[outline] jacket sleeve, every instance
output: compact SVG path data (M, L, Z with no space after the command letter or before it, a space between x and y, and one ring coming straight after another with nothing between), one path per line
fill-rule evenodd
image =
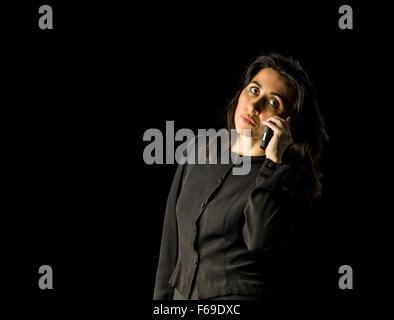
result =
M300 211L311 207L314 184L314 180L311 174L300 164L288 164L282 163L280 166L266 157L256 177L256 185L250 194L247 204L244 210L245 223L242 230L245 243L250 252L255 253L266 253L271 251L276 248L281 248L288 243L288 241L294 232L294 219L296 214L303 214Z
M177 261L178 245L178 235L176 213L176 203L181 187L183 173L186 165L178 165L170 190L167 200L163 226L159 260L156 275L153 300L171 300L173 296L173 289L169 282L169 280L175 267Z

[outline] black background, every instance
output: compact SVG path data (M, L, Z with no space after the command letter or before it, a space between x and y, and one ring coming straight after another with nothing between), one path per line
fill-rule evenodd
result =
M310 237L305 284L297 300L305 311L315 308L341 314L346 310L352 313L383 303L389 275L386 260L390 253L388 243L390 190L385 182L390 181L389 139L390 125L389 37L390 23L387 12L382 6L353 4L354 30L340 30L338 25L340 1L324 4L280 3L237 1L232 4L194 2L127 5L115 2L90 3L45 1L45 3L31 2L3 11L7 21L2 29L4 37L3 130L5 192L4 197L3 249L6 254L3 264L7 295L17 302L15 311L27 311L18 307L18 301L30 301L28 311L51 316L80 307L87 314L134 312L139 309L149 317L166 200L176 165L146 165L141 157L146 143L142 139L145 130L155 127L165 132L165 120L175 120L175 129L221 128L220 113L237 89L240 77L252 58L268 50L289 54L300 60L315 84L331 140L324 161L324 196L308 226ZM54 291L38 289L38 267L44 264L50 264L54 271ZM339 290L338 285L338 267L345 264L352 266L354 273L354 290ZM40 30L38 9L41 4L51 4L54 12L54 30Z

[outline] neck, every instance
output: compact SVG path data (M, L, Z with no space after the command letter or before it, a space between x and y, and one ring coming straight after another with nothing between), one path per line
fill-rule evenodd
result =
M232 142L231 151L232 151L242 156L260 156L265 155L265 151L260 148L260 138L251 137L242 135L239 134L233 143Z

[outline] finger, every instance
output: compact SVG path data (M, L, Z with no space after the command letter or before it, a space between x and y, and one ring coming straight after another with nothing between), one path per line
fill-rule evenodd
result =
M267 119L267 121L272 122L279 128L282 130L286 130L286 125L285 121L281 118L274 116L275 117L271 117Z
M273 119L271 118L278 120L280 124L277 123L277 126L281 128L283 128L283 130L290 132L290 126L291 116L289 116L285 119L282 118L277 116L274 116L269 119Z
M262 123L266 126L267 126L273 130L275 134L276 133L278 132L281 131L280 128L277 127L275 123L271 121L267 121L263 120Z

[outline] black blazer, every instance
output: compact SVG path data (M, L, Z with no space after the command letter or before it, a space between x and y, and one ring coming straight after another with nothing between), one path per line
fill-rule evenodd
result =
M296 213L300 214L310 205L314 186L312 175L299 162L285 158L280 166L264 156L252 157L252 165L250 173L244 176L234 176L231 170L235 164L190 164L178 165L167 200L162 236L159 260L154 291L154 300L172 299L174 286L185 296L190 298L193 283L197 284L200 300L226 295L237 295L262 296L270 293L271 285L270 272L275 264L275 256L288 242L294 230L293 220ZM187 181L183 180L187 170Z

